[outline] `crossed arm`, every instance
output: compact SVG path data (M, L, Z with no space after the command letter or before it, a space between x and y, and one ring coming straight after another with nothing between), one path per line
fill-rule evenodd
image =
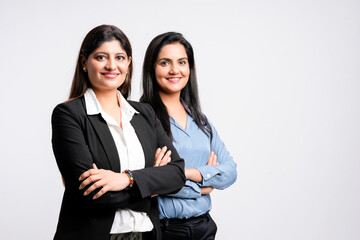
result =
M93 168L83 173L79 178L80 183L79 190L89 187L84 191L84 196L88 195L97 189L101 188L93 197L93 199L97 199L109 191L120 191L126 188L130 185L130 175L126 173L117 173L110 170L100 169L97 168L96 164L93 164ZM171 160L171 150L167 151L167 147L165 146L162 148L158 148L155 153L154 167L163 166L168 164Z
M71 198L77 201L84 201L84 204L117 208L129 208L141 211L143 201L153 194L164 194L169 192L173 192L181 188L185 180L183 172L183 161L176 153L176 158L165 166L160 160L159 162L163 165L161 169L155 168L149 168L132 171L136 180L135 188L126 189L130 182L128 175L123 173L117 173L110 170L102 169L98 169L99 165L95 166L92 163L96 162L87 141L84 133L85 129L89 129L90 123L86 123L81 114L81 108L75 105L70 106L62 104L55 107L52 117L53 135L52 139L54 154L65 183L66 191L70 194ZM167 145L172 147L171 142L167 137L159 122L153 113L153 127L160 145Z
M210 144L211 152L208 161L206 165L200 166L195 168L185 169L185 173L187 180L184 187L176 194L169 194L168 196L172 197L187 198L199 198L203 194L207 194L211 193L213 189L224 189L234 183L237 177L236 164L220 138L215 128L211 125L213 132L213 138Z

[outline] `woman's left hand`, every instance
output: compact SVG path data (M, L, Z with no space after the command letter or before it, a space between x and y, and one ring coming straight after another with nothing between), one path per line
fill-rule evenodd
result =
M163 166L168 164L171 160L171 150L167 150L167 147L165 146L162 148L158 148L155 153L155 156L154 167Z
M214 188L209 186L205 186L207 187L201 187L201 193L202 195L209 194L214 190Z
M104 194L109 191L120 191L128 187L130 183L130 179L128 175L124 173L117 173L110 170L98 169L94 163L93 166L94 168L89 170L85 172L79 177L79 181L84 181L80 185L80 190L91 184L93 184L84 192L84 196L86 196L95 190L101 188L99 192L94 195L93 199L96 199L100 197Z

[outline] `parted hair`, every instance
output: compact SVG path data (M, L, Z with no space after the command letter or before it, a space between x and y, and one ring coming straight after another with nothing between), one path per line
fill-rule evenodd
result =
M213 135L211 127L208 121L201 111L199 99L196 75L194 55L193 49L190 43L184 38L182 34L175 32L168 32L156 36L150 43L145 54L142 72L142 81L143 93L140 99L141 102L149 103L153 108L169 137L172 138L169 115L166 108L159 95L159 86L156 80L155 69L155 63L162 48L166 45L174 43L179 43L184 46L188 59L190 71L189 79L185 87L181 91L180 97L187 106L189 112L197 125L204 133L209 135L212 140L212 135Z
M91 84L88 77L88 73L83 71L82 60L83 56L87 60L89 56L93 51L99 47L105 42L114 40L118 40L125 51L128 57L132 57L132 48L130 43L126 35L118 28L112 25L101 25L92 29L85 37L83 41L80 49L70 92L69 99L76 98L81 96L85 93L88 88L91 88ZM133 69L132 60L129 65L126 78L124 82L118 89L125 98L127 98L131 91L131 78Z

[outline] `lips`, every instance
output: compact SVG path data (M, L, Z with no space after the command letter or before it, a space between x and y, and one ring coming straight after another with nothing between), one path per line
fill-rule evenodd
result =
M120 75L120 73L110 72L103 72L105 73L101 73L104 77L113 79L114 78L115 78Z
M169 82L176 83L180 81L181 79L181 77L172 77L170 78L166 78Z

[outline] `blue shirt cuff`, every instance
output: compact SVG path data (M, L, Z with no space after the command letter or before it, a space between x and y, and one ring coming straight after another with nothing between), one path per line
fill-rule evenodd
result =
M197 168L201 174L203 178L203 185L209 180L215 176L220 173L220 170L218 169L214 166L206 165L207 166L202 166Z

